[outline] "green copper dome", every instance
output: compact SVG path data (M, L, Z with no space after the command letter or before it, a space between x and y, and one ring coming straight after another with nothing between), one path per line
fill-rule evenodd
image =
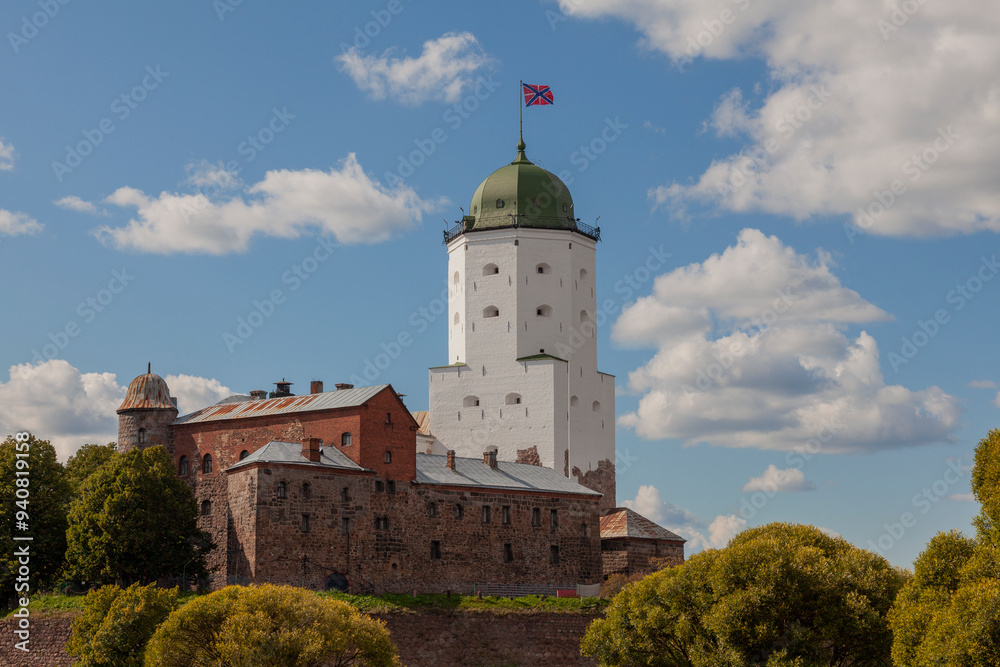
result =
M518 153L514 161L494 172L481 183L475 192L464 220L464 231L513 226L576 230L573 200L567 187L556 175L530 162L525 155L525 144L521 138L517 146Z

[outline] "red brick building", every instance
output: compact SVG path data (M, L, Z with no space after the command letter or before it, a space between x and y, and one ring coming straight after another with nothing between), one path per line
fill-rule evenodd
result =
M616 508L603 515L600 520L603 573L605 577L614 574L632 575L649 573L665 565L678 565L684 562L684 539L628 508Z
M190 483L201 508L201 524L218 546L209 556L213 588L230 583L270 582L374 592L548 592L602 581L599 494L547 468L498 460L492 451L477 459L416 453L417 423L391 385L323 391L322 383L314 383L309 395L292 396L280 387L276 397L237 397L179 418L164 380L149 372L135 379L120 410L119 450L162 444L174 459L179 475Z

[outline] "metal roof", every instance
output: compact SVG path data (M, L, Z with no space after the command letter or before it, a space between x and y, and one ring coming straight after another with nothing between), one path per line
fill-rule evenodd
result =
M463 486L566 493L599 497L600 493L580 485L549 468L503 461L499 461L496 470L485 464L482 459L455 457L455 471L447 468L447 456L416 453L416 483L440 485Z
M390 385L384 384L375 386L341 390L297 396L214 405L178 418L173 422L175 425L271 415L316 411L336 408L355 407L362 405Z
M118 411L133 409L177 409L169 395L169 390L164 380L158 375L149 372L134 378L128 387L126 396Z
M342 469L359 470L366 470L333 446L320 446L321 457L319 462L310 462L302 453L302 443L279 441L272 441L258 449L244 459L226 469L233 470L254 463L291 463Z
M418 435L429 436L431 435L430 428L430 415L429 411L415 411L410 413L418 425Z
M660 526L629 508L616 508L600 518L601 539L624 539L629 538L665 541L687 541L676 534Z

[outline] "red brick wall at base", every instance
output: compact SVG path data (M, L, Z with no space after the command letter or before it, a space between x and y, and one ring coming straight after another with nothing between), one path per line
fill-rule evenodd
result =
M484 665L496 665L524 667L592 667L597 663L579 655L579 643L589 623L599 616L583 614L515 614L500 616L484 613L441 613L381 614L374 617L384 620L399 651L402 663L408 667L480 667ZM0 643L0 665L7 667L71 667L73 660L63 649L70 634L70 618L33 620L31 652L27 654L15 649L7 639ZM0 622L0 634L6 638L13 637L11 619L5 619Z

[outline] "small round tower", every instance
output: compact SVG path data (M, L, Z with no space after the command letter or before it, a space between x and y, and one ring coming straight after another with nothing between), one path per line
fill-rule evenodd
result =
M148 367L146 374L136 377L130 384L124 401L117 411L119 418L119 432L117 446L119 453L125 453L135 448L143 449L150 446L162 445L172 454L172 434L171 425L178 416L176 401L169 394L169 390L165 381Z

